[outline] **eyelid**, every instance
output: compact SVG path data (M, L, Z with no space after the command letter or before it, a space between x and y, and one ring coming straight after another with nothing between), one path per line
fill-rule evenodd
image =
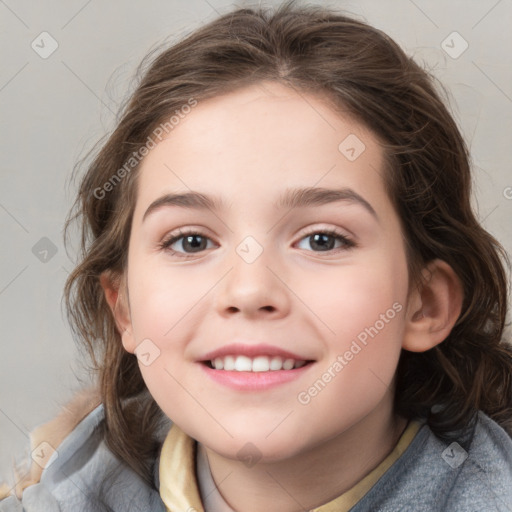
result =
M311 227L305 228L299 232L300 240L306 236L311 235L318 232L335 234L337 235L351 240L356 238L352 232L345 228L343 229L339 227L327 224L321 225L314 225Z

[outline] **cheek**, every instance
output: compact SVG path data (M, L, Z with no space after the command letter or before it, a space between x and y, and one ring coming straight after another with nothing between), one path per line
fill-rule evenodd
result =
M148 388L155 399L165 410L167 414L184 407L190 408L190 400L179 383L184 381L186 370L183 364L187 357L187 346L197 333L200 318L205 318L208 301L206 298L217 280L212 272L194 272L192 268L180 271L175 267L171 268L161 264L152 266L150 261L137 265L134 256L129 272L130 305L133 333L137 344L149 339L148 350L156 355L150 365L145 365L143 358L139 359L139 368Z
M143 340L151 340L150 349L155 354L154 359L148 366L139 356L139 367L144 380L152 396L166 414L174 420L174 412L184 410L199 415L201 411L194 409L195 405L182 387L186 379L184 360L187 346L191 336L190 327L190 318L196 314L196 307L199 300L206 291L197 283L186 280L175 271L171 273L153 270L138 275L144 277L134 278L130 291L130 303L134 336L139 343Z
M162 341L179 338L175 336L186 323L187 316L194 313L201 300L208 292L216 282L211 273L196 272L191 268L180 270L175 267L166 267L161 264L152 266L150 261L145 265L133 265L131 278L129 282L130 296L130 306L134 331L139 338L152 337Z
M315 275L313 293L308 296L308 306L322 322L316 322L320 327L319 339L323 339L326 356L310 384L312 396L305 388L305 401L311 400L312 410L321 415L326 411L338 411L334 416L346 414L350 410L352 415L364 414L367 407L378 402L391 384L400 355L405 323L404 318L406 307L407 281L406 260L397 250L395 255L392 250L371 254L337 270ZM334 404L344 403L342 409L333 409Z
M400 354L404 327L405 300L404 291L405 287L403 278L390 276L374 267L362 269L358 273L353 267L336 288L323 296L319 294L312 308L329 328L324 338L326 355L317 371L297 397L301 407L317 420L317 430L328 435L331 428L344 428L365 415L382 400L384 395L390 391Z
M322 331L326 339L339 340L343 349L343 340L350 340L356 337L367 328L378 322L378 328L382 325L381 316L385 315L385 320L391 320L386 326L387 331L396 316L396 309L402 309L405 305L407 282L403 268L391 261L387 264L381 259L375 258L374 260L360 261L355 264L340 268L335 271L331 268L323 273L319 272L304 280L297 280L295 289L298 295L306 298L305 304L319 319L318 325L323 326ZM394 303L399 303L402 307L397 306L393 309Z

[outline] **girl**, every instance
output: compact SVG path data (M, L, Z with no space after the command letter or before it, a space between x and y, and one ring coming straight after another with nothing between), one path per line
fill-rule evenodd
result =
M471 183L467 149L456 126L435 89L434 79L416 65L388 36L370 26L321 7L302 7L288 1L274 12L241 8L206 25L155 58L125 108L116 128L82 179L75 210L67 222L82 222L82 258L65 286L71 324L90 352L99 374L99 400L80 398L82 413L57 437L51 425L33 437L32 459L44 468L0 503L0 511L304 511L506 511L512 508L512 350L502 337L507 307L506 254L496 240L479 225L470 205Z

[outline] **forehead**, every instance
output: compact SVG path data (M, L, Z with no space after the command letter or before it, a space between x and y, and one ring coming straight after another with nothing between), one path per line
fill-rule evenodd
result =
M238 194L246 205L262 191L270 199L271 192L290 187L309 186L330 187L344 185L363 190L370 195L383 194L382 172L383 154L375 135L351 117L335 112L326 99L320 95L307 94L274 82L263 82L227 94L199 102L145 158L140 168L138 203L147 204L163 192L198 190L234 199Z

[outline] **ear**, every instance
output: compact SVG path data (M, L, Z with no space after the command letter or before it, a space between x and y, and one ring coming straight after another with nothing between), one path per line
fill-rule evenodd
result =
M407 350L415 352L422 352L432 348L446 339L456 322L461 312L463 299L463 288L460 280L450 265L444 261L437 259L430 262L422 271L424 279L420 285L410 293L406 315L406 323L402 347Z
M112 312L116 325L117 329L121 335L123 347L130 353L134 353L136 346L135 340L133 334L127 291L126 281L124 275L120 277L116 276L110 271L105 271L100 276L100 283L104 292L106 300Z

